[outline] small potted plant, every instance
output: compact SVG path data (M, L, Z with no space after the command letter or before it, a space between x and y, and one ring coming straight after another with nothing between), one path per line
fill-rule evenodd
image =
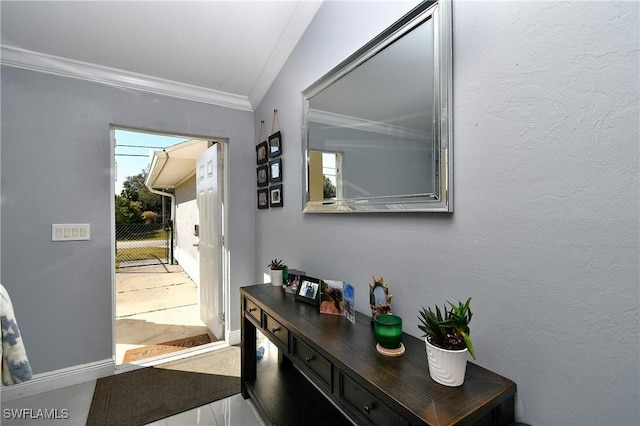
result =
M472 313L469 307L471 297L464 304L460 302L456 305L447 301L451 308L444 307L444 316L437 305L434 313L431 308L420 310L418 317L421 323L417 326L424 334L430 375L432 379L438 383L448 386L458 386L463 385L466 368L467 352L476 360L475 352L469 334L469 324L472 317Z
M288 269L286 264L284 264L282 260L276 258L271 261L268 266L270 272L271 282L272 286L278 286L282 287L285 278L284 275Z

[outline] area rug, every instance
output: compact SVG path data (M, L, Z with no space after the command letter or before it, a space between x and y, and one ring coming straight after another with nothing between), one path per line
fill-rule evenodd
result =
M126 351L123 359L123 363L128 363L142 359L153 357L166 354L184 349L206 344L211 342L210 336L207 334L203 334L186 338L146 346L138 348L132 349Z
M228 347L165 364L165 369L162 364L102 378L97 381L86 425L143 425L240 393L240 347ZM201 371L225 371L223 375Z

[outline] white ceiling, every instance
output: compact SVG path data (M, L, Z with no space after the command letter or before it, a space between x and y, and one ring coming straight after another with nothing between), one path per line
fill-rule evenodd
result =
M120 80L132 81L147 76L156 77L155 87L179 83L185 90L203 89L215 100L217 94L231 94L235 99L246 100L247 109L255 108L259 103L316 12L322 1L289 0L285 1L2 1L0 5L2 57L2 64L42 70L47 67L69 68L72 63L76 74L91 73L98 75L114 74L120 70L127 73ZM73 61L60 65L48 55ZM80 66L75 62L100 66L95 69Z

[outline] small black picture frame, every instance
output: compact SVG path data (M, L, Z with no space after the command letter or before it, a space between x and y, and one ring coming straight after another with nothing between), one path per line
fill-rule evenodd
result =
M268 137L269 149L269 157L276 157L282 155L282 145L281 132L277 131Z
M296 300L302 301L314 305L318 305L319 296L320 292L320 281L319 279L306 276L302 276L300 279L300 283L296 295Z
M283 207L283 197L282 184L278 185L274 185L269 188L269 201L270 207Z
M257 186L260 187L267 186L268 184L268 167L265 163L265 165L259 166L257 169Z
M272 183L282 182L283 172L282 165L282 161L281 157L276 159L269 162L269 182Z
M266 188L262 189L258 189L257 192L257 208L260 209L268 209L269 207L269 190Z
M268 146L267 141L263 141L256 146L256 157L257 165L263 164L268 162Z

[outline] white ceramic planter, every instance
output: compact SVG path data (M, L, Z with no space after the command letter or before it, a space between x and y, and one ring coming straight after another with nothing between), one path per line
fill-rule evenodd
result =
M283 284L283 270L276 270L270 269L271 285L276 286L280 286L280 288Z
M425 336L426 349L430 375L432 379L436 382L446 386L454 387L462 385L465 377L468 349L460 350L448 350L437 347L429 343Z

